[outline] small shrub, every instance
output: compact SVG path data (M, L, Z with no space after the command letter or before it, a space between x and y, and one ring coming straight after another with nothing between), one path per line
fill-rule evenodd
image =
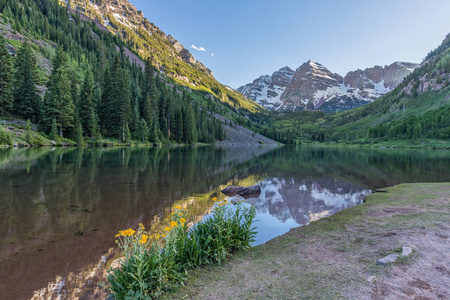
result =
M44 145L44 141L42 137L38 132L36 136L34 139L34 145L37 146L42 146Z
M229 254L235 251L244 250L250 248L256 234L255 229L251 227L256 213L254 208L245 208L240 202L234 206L228 205L227 199L215 206L212 216L205 221L198 224L190 230L188 234L176 239L173 247L176 249L178 262L186 268L191 267L198 267L202 265L216 262L220 264L224 261Z
M178 206L174 207L171 216L167 219L168 223L164 228L164 233L146 234L144 226L140 223L137 231L130 229L119 232L117 242L123 255L119 268L108 272L109 289L111 296L116 299L152 299L161 295L168 290L178 287L186 278L188 269L199 267L206 264L223 262L227 256L236 251L250 248L256 234L255 228L251 227L256 213L254 207L246 208L241 202L233 206L225 200L216 204L212 214L208 219L188 229L185 218L187 211Z
M11 135L8 131L7 133L0 125L0 145L12 145L12 140Z

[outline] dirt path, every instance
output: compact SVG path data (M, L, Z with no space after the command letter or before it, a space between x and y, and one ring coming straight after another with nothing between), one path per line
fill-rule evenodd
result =
M438 184L404 184L385 189L366 198L366 203L348 210L342 211L331 217L319 220L307 226L296 228L284 235L244 253L238 253L221 266L211 266L190 272L188 282L176 292L166 295L165 299L261 299L450 299L450 183ZM385 266L376 264L376 260L390 254L400 254L402 246L409 246L414 250L409 257L399 257L395 263Z

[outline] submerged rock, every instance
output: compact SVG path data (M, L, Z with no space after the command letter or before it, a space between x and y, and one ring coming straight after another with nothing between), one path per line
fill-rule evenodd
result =
M233 196L238 195L245 198L245 199L257 197L260 195L261 191L260 187L258 185L254 185L254 186L247 187L239 186L230 186L222 190L221 192L227 196Z
M242 186L230 186L220 191L227 196L234 196L238 194L238 192L246 188Z
M238 196L239 195L247 199L248 198L252 198L257 197L260 195L261 191L260 187L258 185L254 185L244 189L238 192Z

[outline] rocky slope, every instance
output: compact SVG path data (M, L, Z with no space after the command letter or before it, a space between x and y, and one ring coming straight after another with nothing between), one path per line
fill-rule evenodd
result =
M268 109L277 110L321 110L327 112L341 111L361 106L370 102L394 89L409 74L416 68L418 64L402 62L396 62L386 67L376 66L363 70L359 69L348 73L344 77L332 72L322 65L311 60L301 65L294 73L289 67L285 67L271 75L262 76L251 83L240 87L237 90L247 97L254 100Z

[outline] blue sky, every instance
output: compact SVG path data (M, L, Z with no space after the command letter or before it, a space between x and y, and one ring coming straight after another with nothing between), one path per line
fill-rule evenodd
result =
M450 1L442 0L303 0L243 0L239 1L233 0L222 1L212 0L130 0L147 18L164 32L170 34L191 51L194 56L212 70L219 82L235 88L247 83L264 74L270 74L286 65L294 69L310 59L321 63L332 71L344 76L348 71L379 65L383 66L398 60L414 62L420 62L429 51L437 47L450 31ZM204 50L195 50L192 45Z

